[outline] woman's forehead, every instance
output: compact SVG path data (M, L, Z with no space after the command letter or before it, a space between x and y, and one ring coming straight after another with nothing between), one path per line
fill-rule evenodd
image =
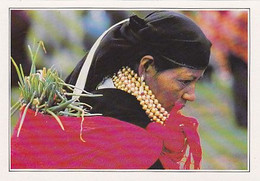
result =
M169 69L165 71L164 70L164 74L167 76L181 77L186 78L184 77L196 79L201 77L201 75L202 77L205 70L200 70L192 69L185 67L180 67L178 68Z

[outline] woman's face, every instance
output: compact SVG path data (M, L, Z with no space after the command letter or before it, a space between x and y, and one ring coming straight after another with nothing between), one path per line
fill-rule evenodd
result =
M153 66L144 73L144 78L146 83L151 89L155 96L166 110L170 112L175 105L180 109L184 107L187 101L193 101L196 99L195 94L195 85L198 80L203 74L205 70L196 70L184 67L177 68L173 69L169 69L164 71L158 72L155 70Z

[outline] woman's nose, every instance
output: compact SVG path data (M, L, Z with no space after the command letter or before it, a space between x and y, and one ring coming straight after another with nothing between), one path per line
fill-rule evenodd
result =
M185 91L182 97L184 100L191 101L195 101L196 97L195 92L195 84L192 84L188 87L187 88L186 93Z

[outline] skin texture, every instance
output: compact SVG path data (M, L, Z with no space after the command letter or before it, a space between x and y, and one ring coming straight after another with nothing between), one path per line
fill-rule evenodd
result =
M154 60L152 56L146 55L141 59L138 70L139 75L144 77L145 82L151 89L155 96L166 110L170 112L175 105L180 109L184 107L187 101L193 101L196 99L195 92L195 86L197 81L203 74L205 70L197 70L184 67L177 68L164 70L158 73L154 65Z

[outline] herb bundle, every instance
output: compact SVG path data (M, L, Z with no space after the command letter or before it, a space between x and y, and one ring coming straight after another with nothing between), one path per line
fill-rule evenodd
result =
M60 78L57 71L52 68L48 69L44 68L41 70L36 70L35 62L36 62L38 52L41 45L46 54L44 44L41 40L38 44L38 46L34 52L33 51L30 46L28 46L32 62L31 68L29 76L25 76L22 68L21 64L18 66L12 57L11 60L16 70L19 79L18 83L21 93L18 101L12 106L11 111L12 116L18 109L23 110L17 134L18 138L27 112L29 108L35 111L35 116L39 112L44 114L48 114L54 117L60 126L63 131L64 128L59 116L71 116L82 117L82 124L85 116L102 115L100 114L90 114L89 111L91 108L91 106L85 103L80 102L78 99L79 96L86 96L90 97L97 96L103 96L101 95L95 95L88 92L82 90L83 94L76 95L67 92L66 89L72 91L77 88L73 85L67 84ZM77 96L70 99L69 100L68 96Z

